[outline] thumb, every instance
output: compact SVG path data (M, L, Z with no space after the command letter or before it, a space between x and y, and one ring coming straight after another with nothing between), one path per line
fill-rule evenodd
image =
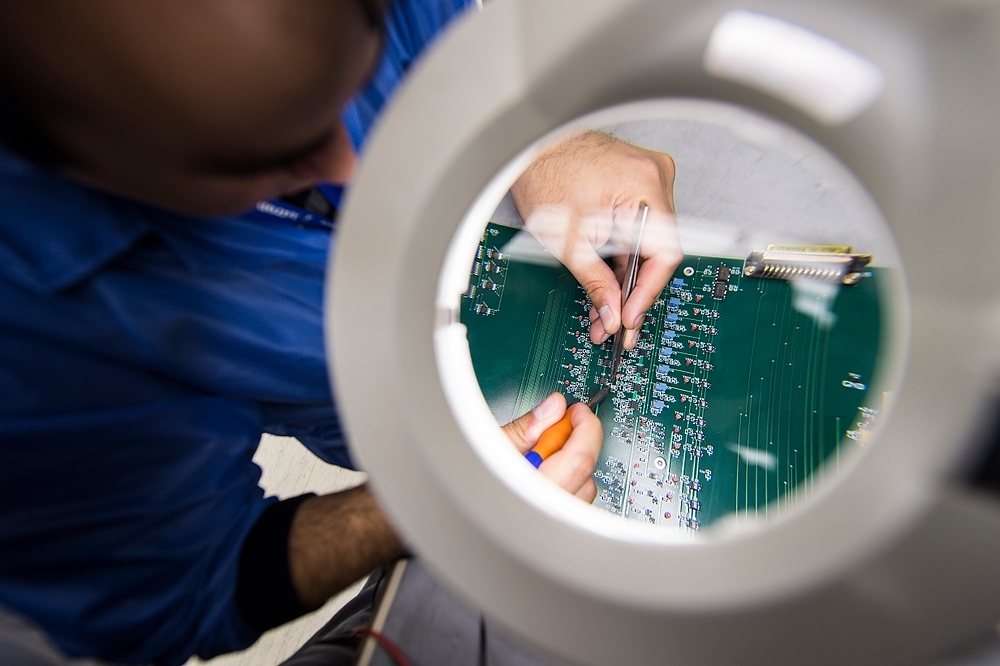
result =
M559 421L564 415L566 411L566 398L561 394L556 392L551 394L535 408L504 426L503 429L508 438L522 454L530 451L545 430Z

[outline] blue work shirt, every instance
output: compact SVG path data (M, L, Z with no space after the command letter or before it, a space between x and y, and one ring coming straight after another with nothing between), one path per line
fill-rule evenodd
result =
M241 619L234 598L241 544L259 516L276 499L264 497L253 456L262 432L296 436L325 462L352 466L328 383L323 349L321 303L330 231L257 216L197 219L173 214L78 185L0 150L0 603L38 622L66 654L96 656L115 662L181 664L193 653L205 658L249 646L259 635ZM391 10L383 60L371 82L344 111L344 121L358 147L406 68L439 30L471 0L432 0L397 3Z

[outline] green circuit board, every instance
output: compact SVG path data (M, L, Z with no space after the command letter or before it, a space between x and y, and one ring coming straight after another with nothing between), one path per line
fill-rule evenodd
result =
M693 532L734 513L757 520L808 493L814 473L823 463L837 465L845 447L861 445L879 412L866 393L876 366L880 336L879 268L854 286L814 285L742 277L743 259L687 255L647 316L635 349L625 352L610 396L596 408L606 435L594 477L599 491L594 505L628 518ZM517 230L490 223L482 236L460 316L467 329L473 364L485 397L499 423L505 423L529 410L553 391L562 391L568 399L584 401L610 381L611 341L597 347L589 341L589 302L583 289L564 267L512 260L505 249Z

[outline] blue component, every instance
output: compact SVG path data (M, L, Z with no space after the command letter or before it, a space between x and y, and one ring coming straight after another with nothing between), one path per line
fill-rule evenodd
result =
M671 371L671 367L667 365L662 365L657 367L656 374L658 376L665 376Z
M669 357L673 354L673 349L669 347L664 347L663 349L662 347L659 353L661 357Z
M543 461L541 457L536 451L530 451L525 454L525 458L537 469Z
M670 340L674 338L675 336L675 331L671 330L663 332L663 339L666 340Z
M685 282L682 278L674 278L672 281L671 286L674 288L681 288L684 286Z
M668 302L669 307L679 307L681 302L679 298L675 297L671 298L670 297L669 304Z
M654 393L661 394L667 392L667 385L664 383L658 383L654 385Z
M651 401L650 410L653 415L657 415L662 412L665 406L664 402L660 400Z
M677 321L678 315L675 313L670 313L672 314L668 314L666 320L668 323L672 323Z

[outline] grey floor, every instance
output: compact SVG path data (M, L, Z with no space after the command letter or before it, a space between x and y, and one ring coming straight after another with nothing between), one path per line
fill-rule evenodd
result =
M263 470L261 485L268 494L284 498L295 496L307 492L328 493L356 486L365 480L366 475L324 463L293 438L264 435L254 460ZM357 593L361 585L361 581L331 600L320 609L293 622L269 631L247 650L218 657L207 662L192 657L186 666L209 664L213 666L274 666L292 654L334 615L339 608Z

